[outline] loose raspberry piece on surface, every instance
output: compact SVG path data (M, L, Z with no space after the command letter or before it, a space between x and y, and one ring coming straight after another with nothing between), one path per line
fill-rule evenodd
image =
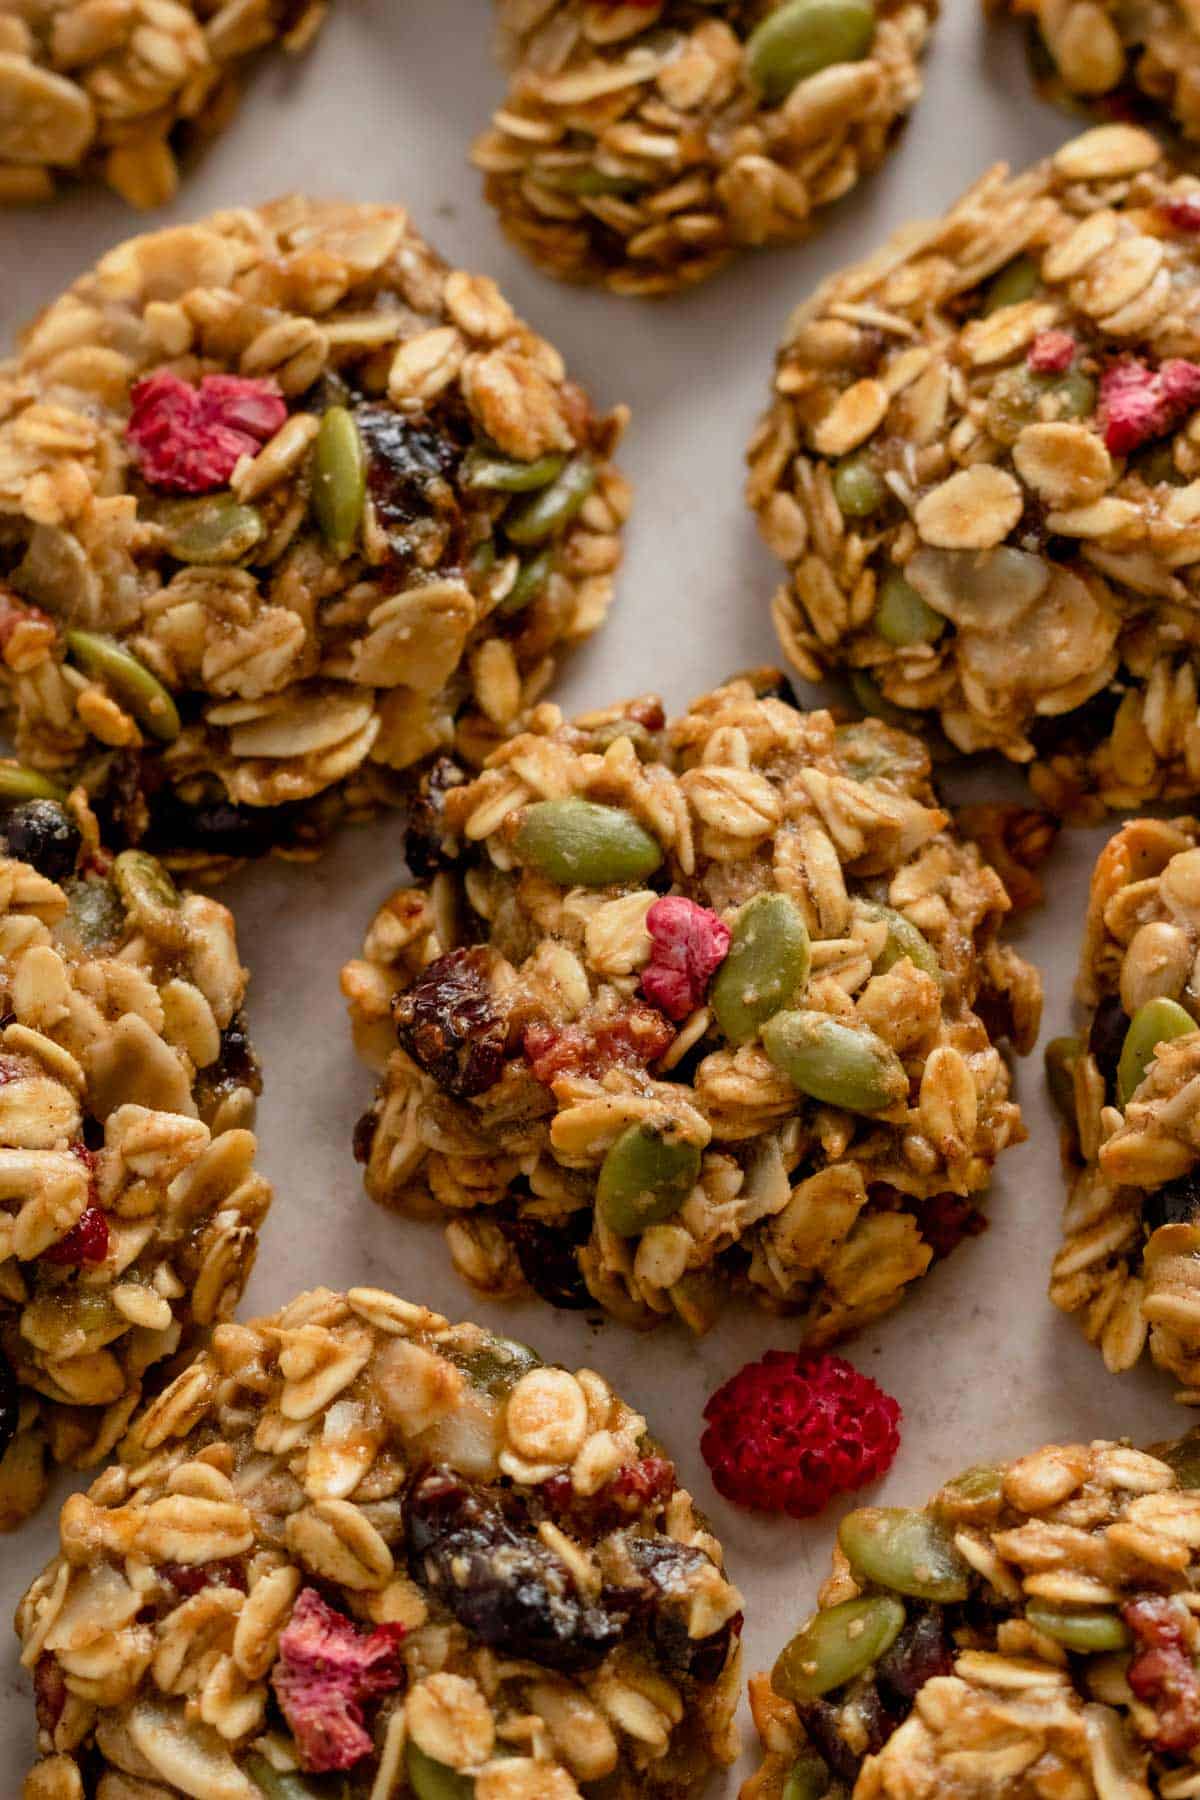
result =
M703 1412L708 1423L700 1448L719 1494L757 1512L785 1512L796 1519L815 1516L838 1494L851 1491L885 1474L899 1448L900 1407L895 1400L841 1357L828 1354L812 1357L771 1350L759 1361L747 1365L712 1395Z
M1193 195L1184 196L1164 202L1160 209L1165 219L1173 229L1186 233L1200 232L1200 191Z
M132 408L125 435L145 480L151 486L174 492L199 494L225 486L242 455L252 455L281 428L287 417L287 406L274 380L207 374L196 388L165 369L138 382L131 391Z
M676 1035L657 1010L636 1001L613 1016L591 1021L586 1018L558 1029L539 1022L526 1027L522 1044L535 1079L548 1086L563 1074L585 1074L597 1078L615 1066L645 1065L663 1056Z
M671 1019L681 1022L703 1001L709 980L728 955L732 933L716 913L682 896L667 895L653 902L646 915L646 927L652 939L651 959L641 973L641 991Z
M362 1703L399 1687L404 1672L398 1648L406 1634L404 1625L386 1624L362 1634L352 1620L327 1604L314 1588L303 1588L282 1636L272 1680L279 1703L296 1741L304 1769L315 1773L348 1769L372 1751L374 1742L364 1726Z
M1028 367L1036 373L1063 373L1070 367L1077 350L1076 339L1069 333L1062 330L1047 330L1036 334L1027 356Z
M42 1261L61 1266L101 1264L107 1256L109 1244L109 1230L105 1213L97 1207L89 1206L80 1216L70 1231L60 1240L42 1253Z
M1151 1595L1122 1607L1122 1617L1134 1635L1138 1646L1125 1674L1133 1694L1155 1711L1157 1731L1153 1740L1157 1749L1169 1753L1185 1753L1200 1744L1200 1683L1179 1609L1167 1597Z
M1114 454L1125 455L1174 428L1184 415L1200 404L1200 365L1181 359L1168 359L1156 371L1136 358L1126 358L1107 369L1101 379L1099 407L1106 447Z

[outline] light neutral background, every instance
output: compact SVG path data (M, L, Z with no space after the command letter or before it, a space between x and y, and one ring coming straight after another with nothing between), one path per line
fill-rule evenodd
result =
M566 668L556 697L580 707L657 687L673 708L740 668L776 659L767 608L775 571L741 504L742 449L766 393L774 344L790 307L821 277L909 218L938 211L991 160L1029 161L1071 134L1072 122L1031 97L1020 44L985 30L973 0L952 0L935 37L924 101L886 168L799 250L749 256L699 291L672 303L646 304L564 289L535 274L501 239L466 160L467 144L499 94L484 0L337 0L328 32L301 66L265 63L237 122L195 168L165 222L292 189L404 203L452 262L491 273L603 403L627 398L635 412L622 460L638 490L625 570L609 625ZM760 1520L726 1506L712 1491L697 1449L704 1398L745 1360L796 1341L788 1321L759 1316L727 1320L699 1344L666 1327L650 1343L577 1314L482 1305L456 1283L436 1228L409 1224L370 1206L348 1145L370 1083L351 1055L337 976L372 911L403 875L399 830L388 821L347 833L318 866L252 868L223 891L238 913L243 953L253 972L250 1015L267 1076L260 1116L261 1158L278 1191L247 1303L266 1311L308 1284L374 1282L530 1340L549 1358L599 1366L661 1428L687 1483L714 1519L746 1601L746 1668L766 1667L808 1610L827 1562L838 1509L810 1525ZM1018 1073L1032 1140L1004 1158L991 1201L991 1228L938 1267L901 1310L852 1345L851 1356L901 1400L906 1420L895 1469L871 1500L915 1501L962 1465L1031 1448L1044 1439L1126 1434L1146 1442L1186 1423L1165 1381L1148 1374L1116 1380L1043 1295L1061 1207L1056 1134L1035 1056ZM139 223L116 199L87 192L40 212L0 216L0 316L5 340L78 271ZM1065 1029L1087 877L1101 834L1064 836L1051 869L1052 905L1024 933L1047 978L1047 1036ZM35 1742L29 1686L0 1634L0 1797L15 1800ZM6 1616L52 1546L54 1505L38 1521L0 1544L0 1614ZM1011 782L1007 771L972 771L974 794ZM751 1756L710 1793L732 1796Z

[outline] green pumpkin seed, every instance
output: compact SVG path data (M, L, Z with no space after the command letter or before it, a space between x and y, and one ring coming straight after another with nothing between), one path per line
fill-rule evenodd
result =
M117 700L147 732L162 742L171 742L180 734L181 722L173 697L157 678L121 644L111 637L71 628L64 633L67 648L72 657L92 679L105 682Z
M563 454L547 454L528 463L505 457L499 452L476 445L467 453L462 466L462 478L467 487L509 493L524 493L544 488L556 479L562 471L566 460Z
M874 722L863 719L838 727L835 736L838 756L848 777L861 782L884 777L902 781L914 776L923 779L928 767L927 755L919 740L908 731L902 740L880 731Z
M985 290L983 311L985 315L1031 298L1038 286L1040 278L1038 266L1027 255L1019 255L1006 264L992 277Z
M1153 1060L1157 1046L1197 1031L1197 1023L1178 1002L1164 996L1149 1000L1134 1014L1127 1031L1119 1060L1117 1076L1118 1104L1124 1108L1143 1079Z
M407 1781L416 1800L471 1800L475 1792L474 1779L439 1762L429 1756L410 1738L405 1748L405 1758Z
M862 1026L850 1026L822 1012L797 1010L776 1013L762 1029L762 1043L770 1060L800 1091L821 1102L856 1113L874 1114L906 1098L909 1081L895 1052L872 1031Z
M316 1776L296 1771L277 1771L264 1756L252 1752L243 1763L244 1772L268 1800L349 1800L351 1790L348 1778L341 1776Z
M512 587L496 609L501 616L511 616L521 611L536 598L543 589L553 572L556 558L553 549L547 549L522 560Z
M0 760L0 806L13 805L33 799L46 799L64 802L67 796L67 789L47 775L10 760Z
M472 1385L489 1394L498 1395L506 1393L529 1371L542 1365L543 1359L528 1346L514 1340L494 1338L470 1349L446 1348L445 1355L465 1374Z
M1075 419L1091 417L1095 410L1098 390L1095 379L1081 370L1072 370L1055 382L1052 390L1058 402L1057 409L1060 418Z
M1051 1099L1058 1112L1070 1123L1074 1123L1076 1114L1074 1082L1074 1072L1082 1047L1080 1038L1064 1034L1053 1039L1047 1044L1044 1054L1046 1077Z
M339 557L348 556L356 541L364 509L366 492L366 456L356 420L346 407L332 406L324 413L314 446L312 470L312 503L319 530L328 547Z
M497 559L495 541L489 537L478 544L471 553L468 564L468 572L473 576L482 578L490 573L494 567Z
M1152 1451L1174 1471L1181 1489L1200 1489L1200 1425L1192 1428L1177 1440L1166 1445L1154 1447Z
M95 877L70 879L65 885L68 901L68 917L84 949L95 954L103 954L115 948L125 934L126 914L117 890L110 881Z
M861 1508L845 1516L838 1530L838 1543L858 1577L908 1596L944 1603L966 1600L969 1589L969 1569L955 1551L951 1538L929 1514L913 1508Z
M881 903L863 902L863 910L869 918L886 924L887 932L883 948L873 964L874 973L884 973L906 957L917 968L939 980L942 972L936 953L922 933L899 911Z
M786 1645L773 1667L772 1686L778 1695L795 1703L816 1699L844 1685L866 1670L888 1650L904 1626L906 1615L903 1603L889 1595L863 1596L817 1612L805 1627Z
M658 1126L644 1121L630 1126L619 1136L606 1155L599 1172L596 1195L597 1209L609 1229L621 1236L636 1236L673 1215L693 1191L701 1167L701 1149L685 1137L677 1123L670 1121Z
M186 930L181 914L179 893L167 872L155 858L140 850L128 850L119 854L112 865L111 876L129 919L136 928L160 942L178 944L184 941Z
M850 672L849 684L855 700L864 713L898 729L909 731L913 725L913 715L898 707L885 696L875 680L865 669L856 669Z
M1003 1470L992 1465L975 1465L946 1483L943 1492L953 1500L973 1505L985 1505L998 1504L1003 1497Z
M747 79L771 104L781 103L798 83L832 65L862 60L870 49L875 31L875 10L871 0L784 0L753 32L745 47L744 60Z
M231 564L247 556L267 533L261 513L254 507L237 503L231 494L218 494L197 499L167 503L158 514L156 521L163 533L168 555L183 563L200 566Z
M503 521L503 529L511 542L524 546L539 545L564 529L579 512L595 486L596 467L587 457L579 456L568 462L556 480L509 513Z
M888 498L888 488L864 453L842 459L834 468L832 482L835 500L844 517L856 519L869 517L880 509Z
M725 1039L736 1046L749 1042L769 1018L798 998L808 981L811 964L810 937L804 917L795 903L782 893L760 894L741 908L732 931L730 949L712 985L710 997L714 1013Z
M539 184L560 192L570 193L580 197L594 197L608 195L630 195L638 192L648 185L646 177L629 174L608 174L591 167L565 169L538 168L535 177Z
M935 642L945 629L946 620L929 606L911 583L897 571L890 571L880 585L878 601L874 617L874 628L883 640L897 648Z
M659 869L664 857L659 842L626 811L575 798L534 803L525 810L514 844L521 861L551 879L565 885L601 886L644 879Z
M833 1784L828 1766L816 1751L806 1749L793 1764L785 1780L782 1791L781 1800L833 1800L836 1793L845 1791Z
M1127 472L1134 473L1147 485L1185 485L1188 479L1179 469L1175 462L1172 442L1160 443L1140 452L1127 463Z
M1026 1604L1026 1618L1033 1627L1056 1642L1073 1651L1085 1654L1105 1653L1121 1650L1130 1643L1130 1633L1117 1612L1099 1608L1056 1606L1044 1601L1032 1600Z

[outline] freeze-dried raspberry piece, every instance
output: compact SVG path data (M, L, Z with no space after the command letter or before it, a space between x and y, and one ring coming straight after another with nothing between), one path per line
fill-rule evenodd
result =
M165 369L136 383L131 392L131 412L125 435L148 485L170 491L197 494L225 486L242 455L253 456L287 419L287 406L274 380L207 374L196 388Z
M271 1679L282 1711L295 1738L303 1767L312 1773L348 1769L373 1750L373 1741L364 1724L362 1703L398 1688L404 1675L399 1647L407 1632L402 1624L385 1624L366 1634L359 1631L352 1620L328 1605L314 1588L303 1588L279 1644L278 1658Z
M1164 218L1173 229L1185 233L1200 232L1200 193L1184 196L1164 202L1160 209Z
M1157 1729L1153 1741L1157 1749L1169 1753L1185 1753L1200 1744L1200 1683L1177 1606L1169 1598L1151 1595L1124 1605L1121 1615L1137 1640L1138 1647L1128 1666L1126 1677L1132 1692L1155 1712Z
M652 940L651 959L642 971L641 988L647 998L674 1021L683 1021L703 1001L709 980L727 957L732 936L729 929L716 913L682 896L667 895L654 902L646 914L646 927Z
M1102 376L1100 386L1100 411L1106 447L1114 454L1126 455L1143 444L1169 432L1187 412L1200 405L1200 365L1181 359L1168 359L1156 371L1136 358L1126 358L1110 367Z
M522 1042L535 1079L548 1086L564 1074L586 1074L596 1079L615 1066L646 1065L662 1056L674 1040L675 1033L656 1009L634 1002L613 1016L591 1021L586 1018L558 1029L540 1022L527 1026Z
M1036 373L1063 373L1070 367L1077 350L1077 342L1070 333L1062 330L1046 330L1037 334L1033 340L1027 356L1028 367Z
M899 1448L900 1407L895 1400L841 1357L827 1354L812 1358L773 1350L757 1362L746 1365L710 1398L703 1413L708 1424L700 1448L719 1494L754 1511L785 1512L797 1519L816 1515L836 1494L851 1491L885 1474Z
M73 1227L63 1238L43 1252L42 1261L61 1266L92 1265L102 1263L107 1256L109 1244L109 1229L104 1211L90 1205L80 1216Z

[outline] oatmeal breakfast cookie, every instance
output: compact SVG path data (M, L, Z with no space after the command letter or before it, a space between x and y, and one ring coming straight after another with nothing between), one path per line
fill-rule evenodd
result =
M153 1365L195 1347L204 1332L233 1309L249 1275L271 1190L254 1168L253 1113L261 1082L241 1010L246 987L230 912L208 897L178 892L162 867L143 851L106 854L87 808L34 799L12 809L0 825L0 1530L18 1524L42 1498L45 1460L85 1467L107 1455L126 1427Z
M765 1752L762 1767L740 1789L740 1800L1090 1800L1181 1800L1200 1786L1200 1616L1196 1588L1200 1567L1200 1443L1194 1433L1151 1454L1117 1442L1049 1445L1007 1465L974 1467L944 1485L925 1509L863 1507L844 1518L818 1609L784 1649L771 1674L751 1678L751 1705Z
M1139 820L1125 825L1105 846L1094 869L1078 990L1090 1014L1086 1036L1056 1038L1046 1050L1050 1088L1067 1122L1064 1150L1069 1187L1061 1248L1053 1267L1050 1296L1065 1311L1079 1314L1088 1338L1099 1345L1110 1371L1130 1369L1148 1346L1151 1358L1193 1389L1200 1389L1200 996L1200 820Z
M555 1306L602 1308L639 1327L676 1313L703 1331L731 1292L801 1316L805 1342L824 1344L890 1308L935 1259L981 1225L976 1206L999 1152L1025 1136L997 1041L1032 1045L1042 1004L1038 974L998 937L1010 898L976 847L955 834L930 785L927 751L916 739L872 720L838 727L829 712L804 713L739 677L667 724L653 696L567 723L547 704L467 782L446 762L431 770L408 853L423 878L386 901L343 980L360 1049L384 1077L356 1140L371 1195L392 1207L450 1218L445 1235L460 1275L488 1295L532 1289Z
M308 48L323 22L328 0L5 0L0 7L0 204L49 199L61 177L94 177L105 181L135 208L159 207L174 196L180 179L175 155L191 141L219 132L235 107L243 68L253 53L276 41L293 54Z
M530 1349L372 1288L304 1293L273 1318L218 1327L209 1350L135 1421L117 1463L62 1508L60 1553L22 1599L16 1621L37 1698L42 1760L27 1779L24 1800L169 1800L300 1800L301 1795L410 1796L415 1800L568 1800L582 1792L619 1799L687 1800L737 1754L741 1599L722 1572L722 1551L637 1414L595 1372L548 1366Z
M565 280L599 282L622 294L657 295L704 280L741 248L801 240L814 229L816 212L840 197L880 162L921 90L920 60L938 9L933 0L577 0L499 0L501 52L512 68L509 94L473 153L505 232L544 269Z
M519 321L490 279L446 268L396 208L291 199L136 238L111 252L32 325L14 362L0 368L0 668L11 701L20 756L44 771L79 765L114 843L139 841L201 860L316 843L341 811L366 809L395 790L399 773L449 743L479 759L551 676L554 650L598 626L610 600L628 489L609 461L625 412L597 415L553 348Z
M1200 244L1200 183L1176 171L1150 135L1123 123L1091 130L1018 178L994 168L938 223L907 228L871 260L830 280L793 314L777 364L774 401L751 442L748 495L766 540L790 569L774 603L777 627L790 660L810 679L846 667L864 706L935 715L959 751L995 750L1028 764L1038 796L1062 815L1193 793L1200 784L1200 414Z
M1104 109L1140 113L1161 112L1186 139L1200 140L1200 21L1185 0L1149 0L1133 7L1114 0L984 0L987 12L1011 14L1028 22L1032 66L1043 96L1059 103L1096 102Z

